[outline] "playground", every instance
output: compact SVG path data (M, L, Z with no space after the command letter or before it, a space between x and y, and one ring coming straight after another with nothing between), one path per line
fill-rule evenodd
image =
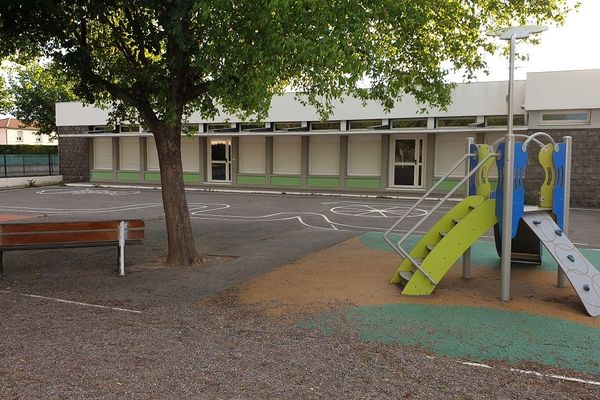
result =
M162 268L159 262L166 252L160 191L151 189L72 186L0 191L0 219L13 222L140 218L146 222L144 245L126 247L126 277L116 277L114 249L104 248L9 252L4 254L4 279L0 281L2 356L0 397L32 397L173 396L182 398L202 395L274 397L283 396L311 398L336 396L355 397L407 396L416 398L446 394L448 398L494 398L500 391L508 397L594 398L600 384L599 319L588 316L574 288L556 288L557 263L543 251L542 266L513 265L511 302L499 300L500 274L493 230L488 230L471 247L472 278L463 280L460 259L429 296L404 296L400 287L388 283L402 261L383 239L384 232L416 202L411 199L287 195L188 191L188 199L198 247L207 261L202 269ZM600 267L600 211L571 209L569 238L592 264ZM389 236L395 242L421 218L432 213L431 218L405 240L406 248L413 246L458 203L450 201L433 212L435 201L423 201Z

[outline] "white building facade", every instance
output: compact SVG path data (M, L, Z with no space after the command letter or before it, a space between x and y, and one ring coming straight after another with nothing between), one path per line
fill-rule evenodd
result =
M17 119L13 118L0 119L0 145L51 145L55 146L59 143L47 135L41 135L37 134L38 130L37 128L25 125Z
M507 82L457 84L448 110L428 109L424 114L411 96L406 96L388 113L376 102L363 103L351 97L337 103L328 121L320 121L316 110L299 104L291 93L274 98L267 118L262 123L249 123L228 115L207 121L196 113L189 118L188 134L182 139L182 153L185 183L192 186L241 188L292 191L358 192L395 195L406 194L418 195L432 186L465 152L466 139L471 136L479 143L491 144L506 133L506 102ZM600 180L596 175L600 172L600 106L600 70L530 73L526 80L515 82L515 133L545 131L556 137L571 135L574 140L573 188L575 205L600 207ZM106 129L107 111L75 103L57 103L57 111L61 172L67 180L156 185L160 183L158 160L153 137L140 126L120 126L108 133ZM440 185L440 191L448 191L465 173L460 167L448 181ZM536 157L532 157L531 180L533 196L541 174L534 166ZM597 191L580 196L576 195L577 185L589 186L591 178ZM497 177L495 167L490 176ZM589 175L590 168L597 172Z

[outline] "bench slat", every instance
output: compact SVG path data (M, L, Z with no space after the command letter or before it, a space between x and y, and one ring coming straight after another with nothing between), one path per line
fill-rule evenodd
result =
M118 230L93 231L69 232L54 232L32 233L7 234L3 233L0 237L0 246L27 245L58 243L81 243L101 241L118 241L119 235ZM126 239L134 239L138 240L144 238L144 231L138 230L128 230Z
M62 231L89 231L105 229L118 229L120 220L111 220L107 221L81 222L33 223L19 223L1 224L0 229L0 233L28 233L39 232ZM132 220L128 222L128 229L144 228L144 221L140 220Z

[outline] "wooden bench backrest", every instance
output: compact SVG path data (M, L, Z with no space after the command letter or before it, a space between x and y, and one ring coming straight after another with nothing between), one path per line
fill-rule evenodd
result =
M22 223L0 224L0 246L21 246L51 244L86 243L99 242L115 242L119 240L119 226L120 220L113 220L109 221L68 222L46 223ZM144 221L140 220L127 220L126 240L139 240L144 238Z

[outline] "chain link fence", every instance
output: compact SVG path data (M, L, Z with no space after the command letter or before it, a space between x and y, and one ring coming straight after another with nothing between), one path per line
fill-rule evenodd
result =
M57 154L0 154L0 178L5 177L17 177L42 176L59 175L59 160Z

